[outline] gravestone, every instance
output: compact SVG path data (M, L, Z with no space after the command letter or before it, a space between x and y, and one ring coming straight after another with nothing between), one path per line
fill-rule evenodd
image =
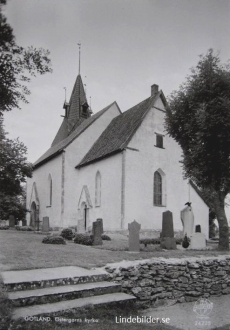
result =
M181 212L181 219L183 226L183 237L184 237L186 233L189 239L194 232L194 216L191 205L187 205Z
M174 237L173 218L173 216L172 212L168 211L162 213L162 228L160 244L161 248L166 249L176 249L176 240Z
M133 251L138 252L140 251L140 241L139 234L141 226L139 223L134 220L133 222L128 224L129 236L129 251Z
M9 218L9 227L15 227L15 219L14 215L10 215Z
M23 226L27 226L27 220L23 219L25 220L22 220L22 224Z
M22 220L19 220L18 222L18 226L21 227L22 227Z
M5 221L6 226L9 226L9 220L5 220L6 222Z
M43 217L42 228L42 232L49 232L49 217Z
M100 222L101 230L101 235L102 235L104 231L103 230L103 222L102 218L99 218L96 220L99 224Z
M101 238L102 230L102 222L95 221L94 223L93 221L93 226L92 230L93 234L93 245L102 245L102 236Z
M85 231L85 223L84 219L79 219L77 225L77 232L80 233L84 233Z
M195 229L196 234L197 232L200 233L201 233L201 225L197 225L196 224Z
M193 234L192 233L190 245L189 247L190 249L194 249L197 250L206 248L206 239L204 234L197 232Z

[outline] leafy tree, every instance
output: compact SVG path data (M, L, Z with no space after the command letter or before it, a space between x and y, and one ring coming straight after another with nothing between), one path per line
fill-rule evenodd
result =
M7 134L4 129L3 124L3 120L4 119L0 118L0 219L8 219L9 215L12 214L19 218L24 218L26 209L25 206L25 190L23 185L26 181L26 177L32 177L32 164L27 162L26 153L27 150L24 144L17 139L15 140L11 140L7 138Z
M191 74L187 78L184 84L180 86L179 90L172 93L169 102L169 107L166 118L166 128L168 132L179 144L183 151L183 168L185 177L190 179L208 196L218 220L220 237L219 242L219 249L229 249L229 233L228 224L225 212L225 198L230 192L230 66L227 64L220 64L219 54L215 55L211 48L206 55L201 55L197 66L191 70Z
M13 31L2 12L3 5L6 4L6 0L0 0L0 115L5 111L9 111L15 108L20 108L19 103L21 101L28 103L26 96L30 94L30 92L26 84L31 80L30 76L34 76L37 74L35 73L44 74L52 71L50 67L49 51L41 48L35 48L31 46L26 49L17 45L13 33Z

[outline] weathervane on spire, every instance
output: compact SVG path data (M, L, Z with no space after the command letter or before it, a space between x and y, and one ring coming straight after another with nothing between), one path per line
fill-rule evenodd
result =
M81 62L80 64L81 57L80 59L81 55L81 43L78 43L79 49L79 73L78 73L80 76L80 66Z

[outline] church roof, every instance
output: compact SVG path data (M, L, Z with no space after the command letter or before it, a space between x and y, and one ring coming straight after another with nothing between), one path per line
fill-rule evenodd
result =
M160 95L162 99L163 103L165 103L165 99L163 94L161 91L152 97L150 97L116 117L114 118L98 139L89 151L82 160L76 167L81 167L108 156L121 151L126 147L152 105Z
M87 104L87 100L86 97L82 80L80 75L78 75L76 79L67 109L66 117L64 118L62 123L51 145L52 146L53 146L61 141L67 137L77 126L81 124L84 119L80 117L81 109L82 104Z
M51 146L37 161L33 164L35 168L41 165L46 162L60 153L72 142L82 133L92 124L105 112L116 102L113 102L113 103L109 105L100 111L96 113L90 117L80 122L80 123L75 129L72 133L63 140L60 141L56 144Z

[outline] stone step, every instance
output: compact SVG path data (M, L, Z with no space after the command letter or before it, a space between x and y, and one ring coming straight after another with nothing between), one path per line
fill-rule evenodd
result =
M45 304L55 302L75 299L82 298L111 293L117 292L121 292L121 285L111 282L102 281L104 282L84 283L85 284L70 285L51 287L41 288L43 289L24 290L13 292L9 292L8 295L9 298L15 307L29 306L37 304Z
M7 291L15 291L37 289L46 287L50 287L68 285L74 285L82 283L89 283L108 280L109 276L107 272L101 269L85 269L80 267L74 266L69 266L65 267L61 267L41 269L24 270L14 271L8 271L2 272L3 281Z
M111 293L107 294L95 296L76 299L72 300L56 302L57 303L51 303L26 307L19 307L14 309L13 319L29 317L41 315L52 315L52 314L56 315L60 315L60 312L71 309L78 309L85 306L90 305L98 305L124 303L135 301L136 297L123 293Z

